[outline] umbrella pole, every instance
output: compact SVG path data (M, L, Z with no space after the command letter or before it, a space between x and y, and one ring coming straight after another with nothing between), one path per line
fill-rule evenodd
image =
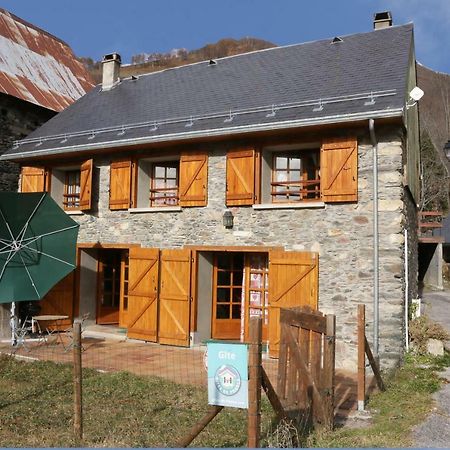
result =
M17 324L16 309L16 304L15 302L11 302L11 313L10 317L11 335L11 342L12 346L16 345L17 344L16 333Z

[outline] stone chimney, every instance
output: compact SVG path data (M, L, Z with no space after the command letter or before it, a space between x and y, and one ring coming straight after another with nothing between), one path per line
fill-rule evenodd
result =
M113 88L119 81L119 75L121 63L121 56L117 53L114 53L105 55L102 61L103 68L102 75L102 90L109 90Z
M374 19L373 23L374 27L375 30L384 28L391 27L393 23L392 19L392 15L390 11L385 11L383 12L375 13L374 15Z

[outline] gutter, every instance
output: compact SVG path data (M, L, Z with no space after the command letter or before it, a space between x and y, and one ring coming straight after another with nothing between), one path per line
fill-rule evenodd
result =
M378 144L376 138L374 126L374 118L369 118L369 130L372 143L373 157L373 245L374 249L373 260L374 274L373 305L374 314L373 331L373 350L374 356L377 361L379 360L379 248L378 225Z
M276 122L269 124L257 124L233 127L204 130L176 133L148 137L134 138L100 142L91 144L81 144L73 146L58 147L50 149L44 149L34 150L4 154L0 158L0 160L19 160L31 157L63 154L80 150L84 152L92 150L120 148L132 145L141 145L164 142L173 142L180 140L214 137L219 136L230 136L239 133L247 133L277 130L286 130L301 127L342 123L353 121L366 120L372 118L395 118L403 116L403 108L397 108L395 109L328 116L320 118L301 119L288 121ZM41 138L35 138L33 141L39 142ZM42 143L46 140L44 136ZM25 138L24 144L27 143Z

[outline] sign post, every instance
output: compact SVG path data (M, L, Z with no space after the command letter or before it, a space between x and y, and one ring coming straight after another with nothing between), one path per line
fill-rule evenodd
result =
M208 342L207 346L208 356L208 404L213 405L248 409L248 351L247 344L237 343Z

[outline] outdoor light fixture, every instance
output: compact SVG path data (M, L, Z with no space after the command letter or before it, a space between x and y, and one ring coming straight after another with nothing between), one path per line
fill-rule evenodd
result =
M229 229L234 227L233 226L234 216L230 210L226 210L223 215L223 223L224 227Z

